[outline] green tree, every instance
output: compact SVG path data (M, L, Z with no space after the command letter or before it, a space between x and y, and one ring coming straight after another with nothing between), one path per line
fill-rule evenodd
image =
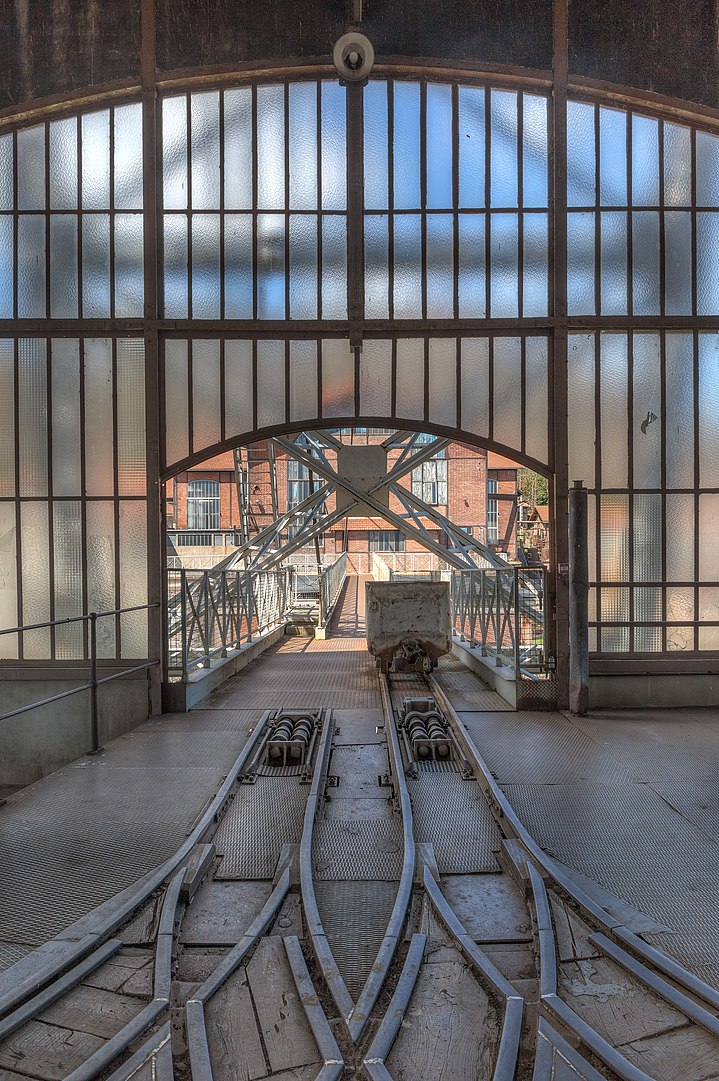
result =
M518 487L522 491L524 502L529 505L531 511L535 505L547 505L549 501L549 486L547 478L525 467L521 467L518 472Z

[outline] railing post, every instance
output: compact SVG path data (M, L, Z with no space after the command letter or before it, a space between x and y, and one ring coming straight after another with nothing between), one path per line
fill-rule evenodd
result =
M245 574L246 602L247 620L247 639L248 643L252 641L253 598L253 588L251 571L247 570Z
M515 566L514 571L514 656L515 680L520 680L520 646L521 624L520 602L519 589L520 588L519 581L520 568Z
M187 573L184 567L180 569L181 621L181 651L182 655L181 666L183 683L186 679L188 670L187 666L188 660L189 645L187 641Z
M91 612L89 616L90 679L91 750L90 754L97 754L101 749L99 741L99 728L97 684L97 613Z

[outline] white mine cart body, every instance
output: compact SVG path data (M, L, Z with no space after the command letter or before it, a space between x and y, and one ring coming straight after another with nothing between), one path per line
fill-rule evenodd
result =
M369 652L375 657L382 671L428 671L435 667L439 657L449 652L452 646L449 582L438 582L410 580L389 582L371 581L366 582L366 635Z

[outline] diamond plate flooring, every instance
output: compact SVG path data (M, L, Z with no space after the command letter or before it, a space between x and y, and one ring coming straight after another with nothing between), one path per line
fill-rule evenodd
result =
M297 776L258 776L255 783L240 787L214 838L217 851L223 855L216 879L272 879L282 846L286 843L298 844L301 838L308 786L301 785Z
M355 1001L363 988L385 934L397 891L397 883L378 881L320 881L316 883L315 892L325 931L332 953L350 994Z
M500 848L500 837L486 801L477 783L450 772L431 773L422 771L417 778L407 778L412 803L415 840L419 843L430 843L434 845L435 858L441 874L467 874L477 872L491 872L500 869L493 852Z
M218 787L243 746L256 714L227 717L221 711L158 717L107 745L100 756L83 758L13 795L0 810L0 970L8 969L16 961L167 859L180 845Z

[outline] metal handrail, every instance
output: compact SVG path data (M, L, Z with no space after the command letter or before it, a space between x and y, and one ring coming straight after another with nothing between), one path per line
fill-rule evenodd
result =
M18 633L78 622L89 622L89 659L90 665L89 682L60 693L0 714L0 721L5 721L19 715L64 699L85 691L90 691L91 747L90 753L94 754L100 751L97 688L101 685L140 671L146 670L160 664L160 660L151 660L98 679L97 674L97 640L96 625L99 618L113 616L160 607L159 601L147 604L132 606L97 613L93 612L77 616L0 630L0 635Z
M485 569L452 571L452 612L455 631L473 647L479 647L483 656L493 656L497 666L507 665L513 668L517 679L547 668L549 652L546 638L545 601L548 595L547 568L512 567L505 569Z
M319 628L325 628L330 619L347 576L347 553L343 552L334 562L323 570L319 577Z

